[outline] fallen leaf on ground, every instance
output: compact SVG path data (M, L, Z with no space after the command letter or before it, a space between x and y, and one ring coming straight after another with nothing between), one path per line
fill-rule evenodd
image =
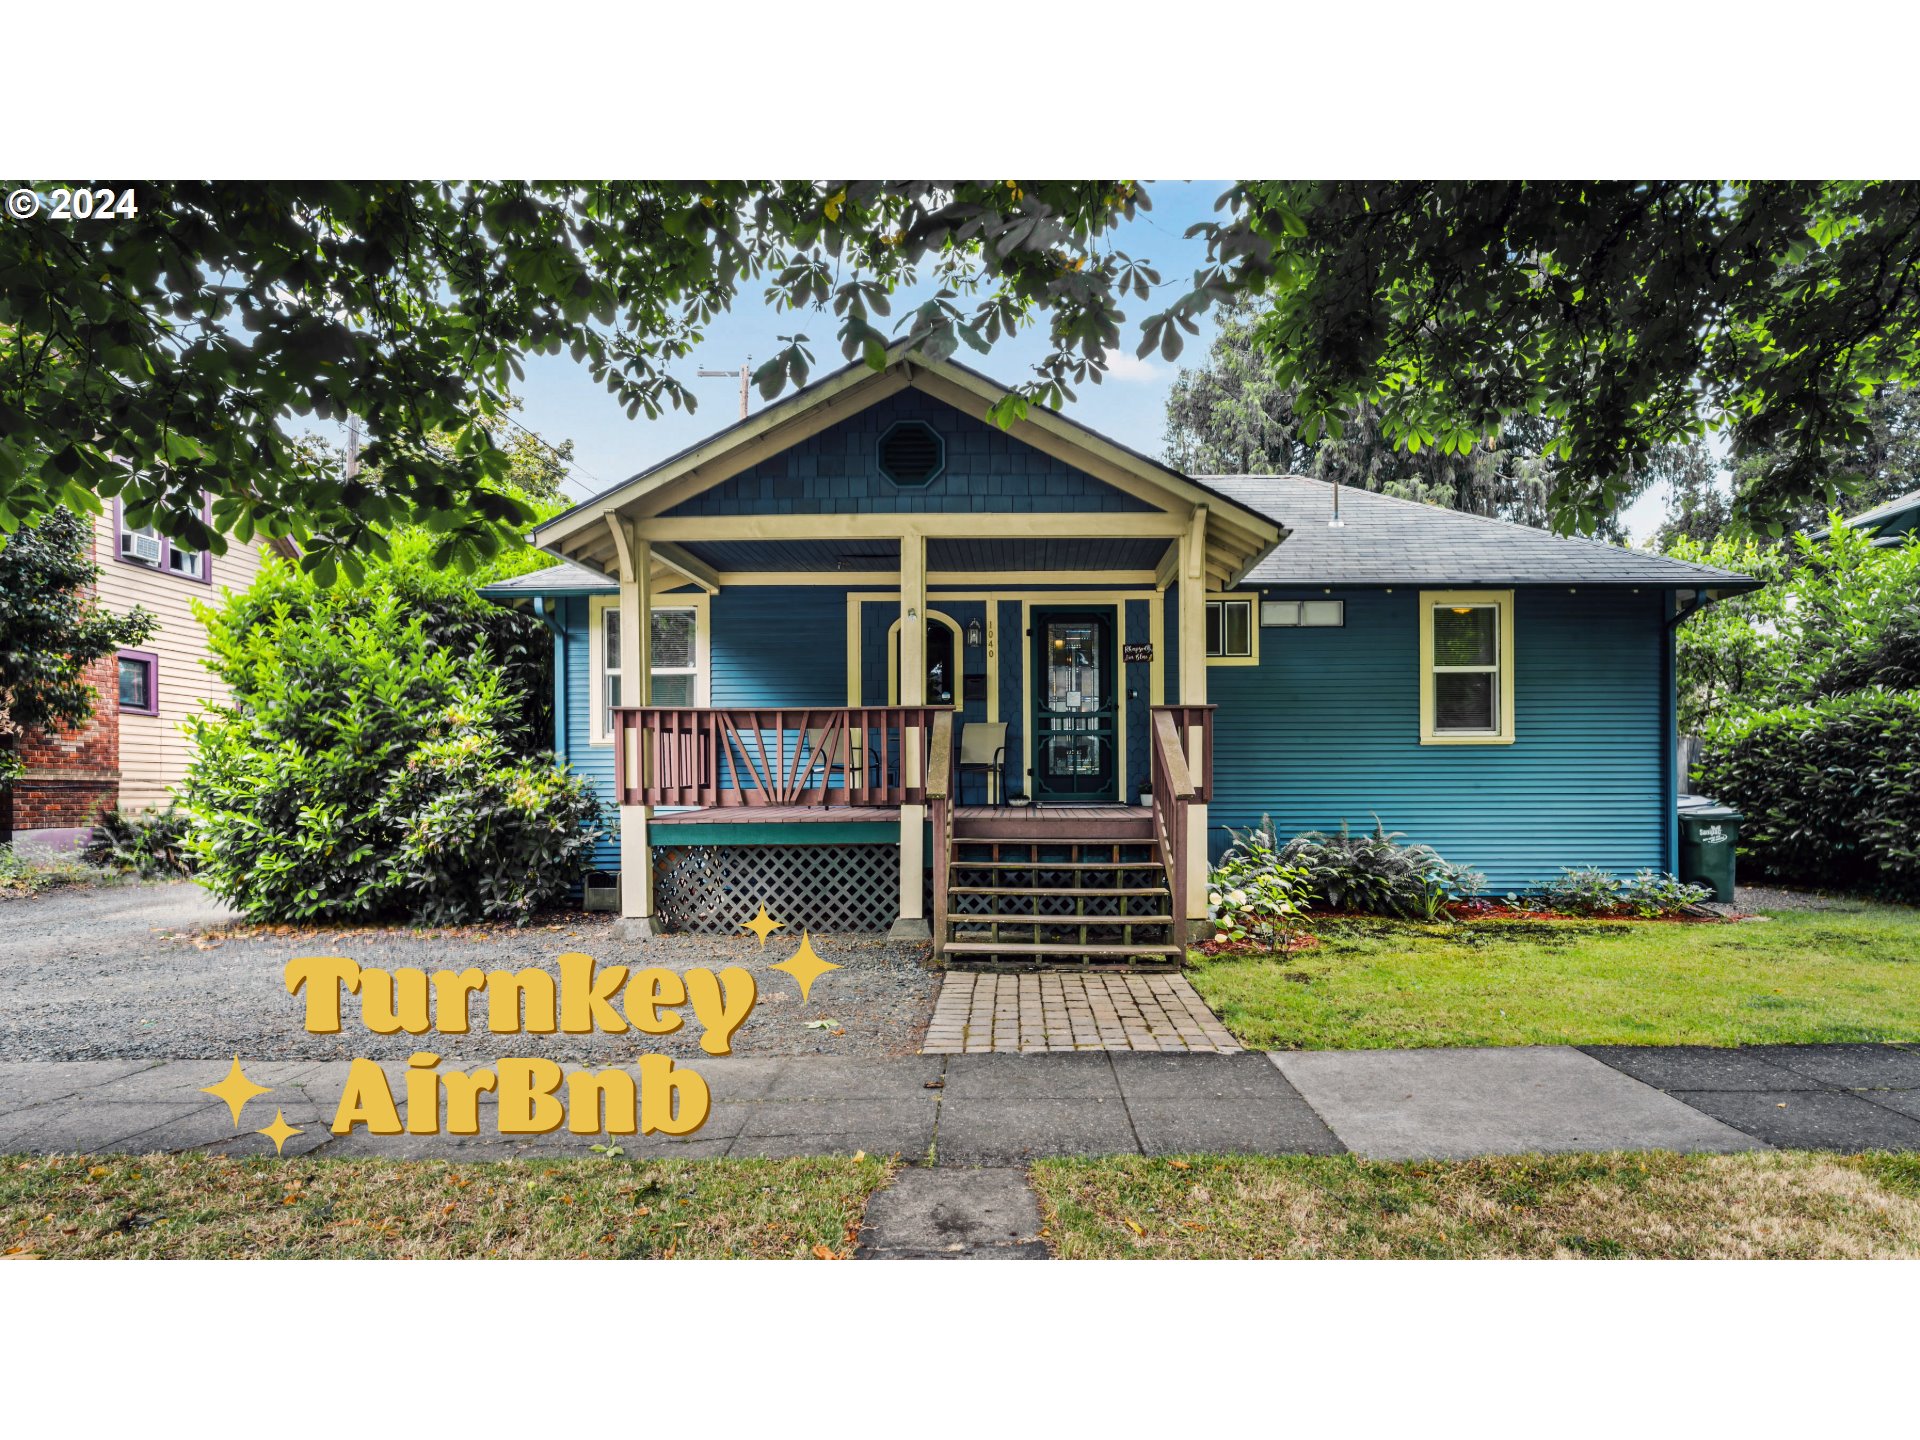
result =
M836 1019L823 1019L803 1022L806 1028L825 1030L833 1029L840 1024Z
M1144 1231L1141 1226L1131 1219L1123 1217L1123 1223L1137 1235L1144 1237Z
M811 1252L814 1258L821 1260L832 1260L837 1258L834 1252L824 1243L816 1243L812 1248Z

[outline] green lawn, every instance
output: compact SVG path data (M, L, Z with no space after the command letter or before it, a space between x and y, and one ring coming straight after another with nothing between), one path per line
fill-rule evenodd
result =
M1030 1172L1045 1209L1048 1240L1061 1258L1389 1258L1920 1258L1920 1157L1772 1152L1689 1156L1655 1152L1485 1158L1470 1161L1376 1162L1347 1157L1203 1157L1041 1161Z
M1358 1048L1585 1043L1714 1044L1920 1040L1920 910L1862 904L1844 909L1777 913L1765 921L1717 924L1485 921L1430 926L1388 921L1341 920L1318 923L1319 947L1287 955L1204 960L1190 972L1194 985L1242 1041L1254 1048Z
M868 1196L888 1182L896 1166L883 1159L611 1161L602 1159L461 1163L432 1161L227 1159L195 1155L13 1157L0 1157L0 1251L13 1258L841 1258L850 1255Z

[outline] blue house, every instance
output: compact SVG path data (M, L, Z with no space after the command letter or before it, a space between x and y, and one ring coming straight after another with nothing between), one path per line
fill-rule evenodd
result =
M670 926L730 933L762 905L794 925L928 935L951 961L1174 960L1206 910L1205 870L1238 829L1269 815L1282 833L1381 823L1485 871L1494 890L1531 887L1574 864L1624 873L1675 867L1672 628L1690 609L1755 583L1740 575L1291 476L1185 476L1042 408L1005 430L987 417L1003 388L964 367L897 348L884 368L841 370L544 524L531 539L563 563L488 588L498 601L533 606L556 632L556 752L599 786L619 825L600 853L630 935Z

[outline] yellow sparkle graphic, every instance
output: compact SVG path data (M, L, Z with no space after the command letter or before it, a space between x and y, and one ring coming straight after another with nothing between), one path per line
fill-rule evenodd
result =
M804 931L801 947L789 960L769 967L790 974L798 983L804 1004L808 1000L811 984L827 972L841 967L823 959L812 949L809 932Z
M785 927L785 923L771 919L763 902L756 916L751 921L741 922L740 927L757 935L763 949L772 932Z
M244 1074L236 1053L231 1069L225 1078L215 1086L202 1087L202 1093L209 1093L228 1104L236 1129L243 1106L251 1099L270 1092L270 1087L258 1086Z
M289 1139L302 1133L300 1129L290 1126L284 1119L283 1112L277 1108L274 1121L269 1125L254 1132L265 1136L275 1141L276 1154L282 1153L285 1142Z

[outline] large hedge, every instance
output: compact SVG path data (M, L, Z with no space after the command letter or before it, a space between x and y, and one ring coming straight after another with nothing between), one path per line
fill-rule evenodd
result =
M232 691L231 702L189 722L195 751L184 793L198 823L194 843L201 881L257 921L404 919L434 922L526 917L562 896L585 862L600 810L586 783L537 751L539 718L525 685L540 638L523 616L497 620L482 600L417 574L403 556L356 586L322 587L290 565L269 564L249 591L203 609L214 668Z
M1700 774L1706 790L1736 805L1745 815L1740 848L1743 865L1769 878L1920 900L1920 692L1875 688L1733 717L1716 731Z
M1749 573L1767 582L1762 591L1711 605L1679 630L1676 675L1682 728L1702 735L1705 753L1693 787L1740 809L1747 817L1740 844L1742 874L1920 899L1920 865L1914 839L1920 808L1916 795L1916 715L1920 715L1920 541L1883 547L1834 518L1821 539L1802 534L1773 549L1726 537L1708 548L1681 542L1670 553Z

